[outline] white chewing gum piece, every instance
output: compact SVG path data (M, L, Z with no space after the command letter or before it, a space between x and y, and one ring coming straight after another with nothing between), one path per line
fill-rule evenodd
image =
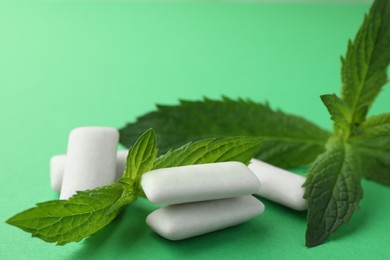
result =
M61 188L64 171L66 160L66 155L54 155L50 160L50 178L51 186L52 190L56 192L60 192Z
M116 180L120 179L123 175L126 165L127 158L128 154L128 150L117 151L116 166L116 176L115 180Z
M148 172L143 175L141 182L146 197L155 204L164 205L168 205L192 202L237 197L257 193L260 188L260 183L255 175L249 169L245 164L238 162L221 162L219 163L202 164L159 169Z
M116 152L119 135L118 131L114 128L102 127L81 127L73 130L70 134L68 142L68 146L66 162L61 190L60 197L61 200L67 199L72 196L78 191L91 189L110 184L115 181L116 156Z
M146 222L154 231L163 237L170 240L180 240L204 234L243 223L248 220L263 213L264 209L264 205L258 200L252 196L244 196L244 197L198 202L167 206L156 210L147 216Z
M61 189L64 172L66 161L66 155L56 155L51 158L50 163L50 173L51 185L52 189L56 192L60 192ZM115 181L122 177L126 164L127 157L128 153L128 150L117 151L116 166L116 176Z
M271 165L256 159L252 159L248 167L257 177L262 184L260 191L257 194L260 196L298 211L305 210L308 208L307 201L303 198L304 193L304 189L302 186L306 179L305 177L298 175L277 167Z

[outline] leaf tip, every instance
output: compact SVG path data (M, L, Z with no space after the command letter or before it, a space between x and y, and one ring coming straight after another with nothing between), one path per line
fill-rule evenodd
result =
M155 132L153 128L150 128L146 130L144 134L147 135L155 135Z
M4 222L10 225L15 225L13 219L15 218L13 217L12 217L8 219Z
M313 247L317 246L323 243L328 239L330 235L329 233L321 234L315 232L311 232L308 230L307 229L306 235L306 239L305 246L310 248Z
M19 213L15 215L6 220L5 223L6 223L13 226L20 227L18 224L19 220L18 222L18 218L20 218L20 215L23 213Z

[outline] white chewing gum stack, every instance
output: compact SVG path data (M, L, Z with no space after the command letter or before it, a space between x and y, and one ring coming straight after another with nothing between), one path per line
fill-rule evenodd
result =
M72 196L78 191L91 189L110 184L115 181L116 175L116 152L119 134L117 130L113 128L103 127L81 127L73 130L70 134L68 142L67 156L61 190L60 199L65 200Z
M157 210L148 215L146 222L154 231L163 237L170 240L180 240L200 235L239 224L261 214L264 210L264 205L254 197L250 196L243 197L206 201L168 206Z
M153 203L161 205L169 205L210 200L238 197L259 192L260 188L260 183L254 174L248 168L245 164L238 162L222 162L218 163L202 164L168 168L153 170L143 175L141 182L146 197Z
M60 192L61 190L62 183L66 162L67 155L56 155L51 158L50 163L50 174L51 184L52 190L56 192ZM126 164L127 157L128 153L128 150L122 150L124 151L119 151L117 152L116 163L116 174L115 181L122 177Z
M307 178L279 168L266 163L256 159L252 159L248 167L258 178L262 185L261 189L256 193L260 196L298 211L305 210L308 208L307 201L303 198L304 193L304 189L302 186Z
M141 184L146 197L152 202L162 205L169 205L155 211L148 215L146 222L154 231L163 237L172 240L180 240L207 233L242 223L264 212L264 205L250 194L260 192L260 182L247 166L239 162L221 162L215 163L194 165L159 169L150 171L142 176Z

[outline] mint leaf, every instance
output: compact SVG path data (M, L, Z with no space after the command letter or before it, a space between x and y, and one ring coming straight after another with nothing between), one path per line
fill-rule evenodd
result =
M366 139L380 137L388 137L390 134L390 113L385 113L383 114L370 117L364 122L362 126L363 132L361 135L362 138ZM388 146L390 142L390 140L386 140L386 145Z
M328 143L326 152L320 155L316 160L310 169L307 179L304 185L305 189L305 193L304 198L308 199L308 221L306 235L306 245L310 247L318 245L326 240L343 224L348 222L362 197L363 191L360 184L361 176L361 159L358 153L354 149L354 147L335 138L331 138Z
M279 110L273 110L266 104L261 104L242 99L234 100L225 97L221 100L215 100L205 99L201 101L182 101L176 106L166 106L158 105L156 110L138 118L137 122L129 124L120 130L120 142L128 147L140 133L151 127L155 129L158 139L158 145L160 152L164 153L191 141L195 141L207 138L223 138L235 136L263 137L264 143L255 157L281 167L293 167L312 162L316 156L324 151L324 145L329 135L328 132L300 117L286 114Z
M261 138L241 137L234 137L232 138L227 138L218 140L214 139L208 139L190 143L157 158L154 165L154 169L169 167L182 166L188 165L209 163L231 161L239 161L248 164L250 160L258 151L262 142Z
M156 158L158 150L156 146L156 137L153 129L149 129L141 136L134 146L131 147L127 158L126 167L124 173L123 178L129 178L134 181L139 180L142 174L152 169L154 161Z
M370 117L362 124L362 133L360 136L353 139L351 141L356 147L362 155L364 162L362 171L365 178L373 180L386 185L390 185L390 113Z
M63 200L51 201L40 203L35 207L22 212L14 216L6 221L7 223L18 227L27 232L31 233L33 237L37 237L47 242L57 242L57 245L64 245L70 242L77 242L101 229L112 221L120 212L122 206L136 199L137 198L126 193L123 185L119 183L114 184L91 190L79 192L68 200Z
M47 242L57 242L58 245L64 245L71 242L77 242L101 229L112 221L120 212L123 206L135 200L140 189L140 178L143 173L151 169L157 153L155 135L152 129L148 129L136 142L129 152L127 165L123 177L116 183L91 190L84 191L80 191L68 200L59 200L40 203L35 207L22 212L7 220L7 223L18 227Z
M334 122L335 126L335 130L338 136L343 137L348 137L350 132L351 122L351 111L347 104L344 101L333 94L334 95L322 95L321 98L322 102L324 103L328 110L331 115L331 118Z
M371 8L369 14L365 16L363 24L359 30L353 42L349 42L346 58L342 58L342 98L347 103L351 110L352 118L352 123L357 125L363 122L369 108L380 91L387 81L387 67L390 62L390 1L386 0L376 0Z

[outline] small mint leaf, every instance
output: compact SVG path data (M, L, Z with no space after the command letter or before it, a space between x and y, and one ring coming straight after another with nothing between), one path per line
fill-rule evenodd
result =
M355 138L351 139L351 142L361 154L363 159L362 168L363 174L365 178L373 180L386 185L390 185L390 113L388 113L370 117L362 124L362 134Z
M304 185L305 189L305 193L304 198L308 199L308 220L306 234L306 245L311 248L324 242L342 225L348 222L362 197L363 191L360 183L361 177L361 158L351 145L345 143L334 138L329 140L326 152L320 155L316 160L310 169L307 179Z
M357 34L353 42L349 41L346 57L342 59L342 97L351 110L353 124L359 124L363 122L368 110L384 85L387 83L387 68L390 62L390 1L386 0L376 0L372 6L369 13L365 17L364 21Z
M135 200L140 193L140 179L142 174L152 168L157 152L155 135L152 129L147 131L138 139L129 152L126 169L123 176L118 182L91 190L84 191L80 191L68 200L63 200L51 201L40 203L35 207L22 212L12 217L6 221L8 224L16 226L27 232L32 233L32 236L37 237L47 242L57 242L58 245L64 245L71 242L77 242L86 237L98 231L111 222L120 212L123 206Z
M91 190L79 192L69 199L65 200L50 201L37 204L37 206L22 212L5 221L9 224L16 226L38 238L51 243L55 242L59 245L64 245L71 242L77 242L101 229L112 221L120 212L122 206L136 199L136 196L131 196L125 192L123 185L114 182L114 184Z
M324 103L328 110L331 116L331 118L334 122L335 128L336 133L340 136L343 137L349 137L351 121L352 121L351 116L351 111L347 104L341 99L339 98L334 94L332 95L322 95L321 98L322 102Z
M248 164L251 158L257 153L261 146L262 140L261 138L246 137L233 137L218 140L214 139L208 139L190 143L179 148L171 151L157 158L154 165L154 169L169 167L181 166L197 164L231 161L239 161Z
M156 158L158 151L156 144L156 137L153 129L149 129L140 137L134 145L130 148L129 153L127 158L126 167L124 171L123 178L128 178L136 182L140 180L142 174L152 169L154 161Z

